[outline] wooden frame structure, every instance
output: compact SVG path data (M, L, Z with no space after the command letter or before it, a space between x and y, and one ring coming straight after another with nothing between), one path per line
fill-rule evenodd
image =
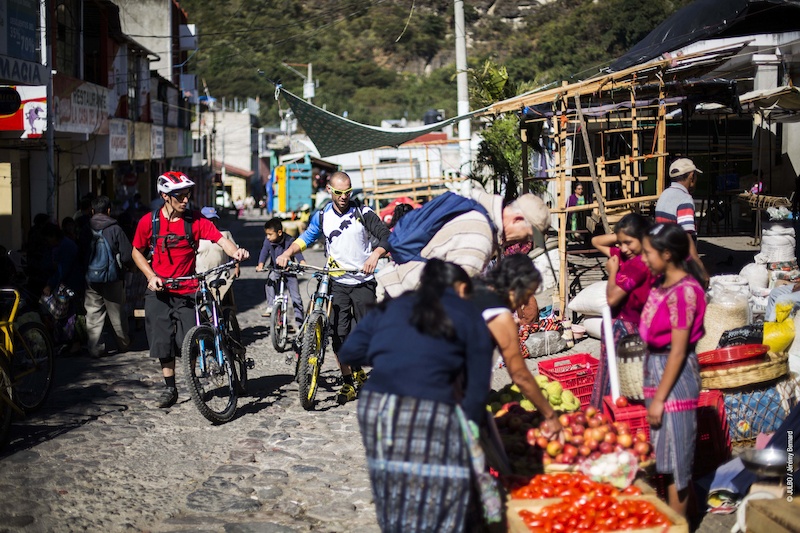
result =
M739 50L730 48L721 48L714 51L655 61L618 72L547 90L519 96L490 106L486 114L497 114L510 111L521 112L520 133L523 143L523 193L532 190L532 181L540 180L555 184L556 192L550 210L558 218L559 282L558 301L554 301L565 317L568 300L568 220L572 213L590 213L589 223L601 224L607 233L611 231L611 225L629 211L641 211L646 204L654 204L665 185L667 165L667 119L687 98L686 86L673 83L707 71ZM544 175L530 176L531 145L539 140L551 149L553 163L539 171ZM567 207L569 193L567 184L580 181L592 185L594 200L580 206ZM627 152L605 157L609 136L624 137ZM574 155L578 146L583 148L583 162L575 164L568 156L569 143ZM530 132L539 133L538 139L529 138ZM599 156L593 153L595 146L600 148ZM617 193L611 195L612 184Z

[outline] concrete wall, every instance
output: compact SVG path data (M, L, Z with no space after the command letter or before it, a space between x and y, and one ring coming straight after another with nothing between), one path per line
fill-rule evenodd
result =
M228 111L216 112L216 136L214 150L214 162L222 162L246 170L257 171L259 168L253 168L253 154L259 147L251 145L251 116L247 113L243 113Z
M120 17L123 32L145 47L159 56L159 61L151 61L150 66L151 70L157 70L160 75L169 80L173 78L172 59L170 52L171 39L167 38L171 35L171 8L172 4L170 0L114 0L120 9Z

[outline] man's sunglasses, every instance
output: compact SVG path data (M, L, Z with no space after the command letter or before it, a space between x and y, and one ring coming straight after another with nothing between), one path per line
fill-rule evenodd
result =
M170 195L178 201L181 202L186 199L191 198L191 191L187 192L179 193L174 193Z
M345 190L339 190L332 187L330 187L332 194L339 196L350 194L353 190L353 188L352 187Z

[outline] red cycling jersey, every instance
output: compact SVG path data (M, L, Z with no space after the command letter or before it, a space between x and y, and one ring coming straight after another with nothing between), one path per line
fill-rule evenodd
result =
M163 279L190 275L195 273L196 254L190 242L185 238L185 221L181 218L173 222L168 221L160 208L159 235L164 236L171 234L179 238L171 239L158 239L156 248L153 253L151 266L156 274ZM192 221L191 226L193 237L195 243L202 239L214 242L219 241L222 235L214 225L199 212L192 212ZM133 246L141 251L152 247L152 214L148 213L139 220L133 240ZM180 283L178 288L169 290L174 293L183 295L195 293L199 283L195 280Z

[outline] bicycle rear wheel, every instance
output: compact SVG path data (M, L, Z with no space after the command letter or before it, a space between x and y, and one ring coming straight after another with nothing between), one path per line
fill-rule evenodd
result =
M246 394L247 388L247 362L244 348L241 338L241 332L235 312L231 309L224 310L224 321L226 329L226 335L231 346L231 350L236 372L236 390L239 396Z
M272 343L274 347L278 352L282 352L285 350L288 337L288 329L287 318L284 307L285 303L279 300L274 303L271 318L271 327Z
M308 320L304 333L301 353L298 363L297 376L301 405L306 410L313 409L315 397L319 383L320 369L324 358L325 340L325 314L321 311L314 311Z
M235 385L235 375L228 356L223 349L222 365L218 360L215 346L216 336L215 330L206 324L191 328L185 337L182 349L182 357L190 385L189 387L191 396L200 413L208 420L216 424L227 422L233 418L238 400Z
M52 342L46 330L41 324L34 322L26 322L15 330L14 349L11 364L11 371L13 382L14 401L27 413L33 412L41 407L47 398L52 384L54 361Z
M14 412L13 403L11 375L8 364L6 360L7 355L5 351L0 348L0 450L4 447L8 440L10 432L10 426Z

